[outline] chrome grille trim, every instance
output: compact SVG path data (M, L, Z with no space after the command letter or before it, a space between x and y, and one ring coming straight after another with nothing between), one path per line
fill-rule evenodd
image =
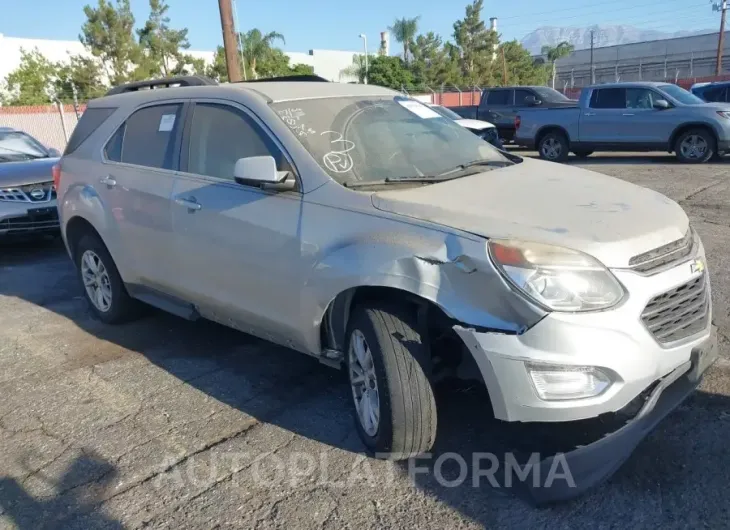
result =
M650 273L655 272L669 265L672 265L690 256L695 246L695 236L694 231L690 229L683 238L649 251L633 257L629 261L629 266L632 270L643 273Z
M56 191L53 182L41 182L43 183L32 184L9 188L0 188L0 201L9 202L40 203L49 202L56 198ZM36 189L41 189L44 193L43 197L36 198L31 195L31 192Z
M706 329L708 323L710 308L710 296L705 272L702 275L676 288L655 297L651 299L643 311L641 317L642 321L648 330L660 344L665 345L688 338Z

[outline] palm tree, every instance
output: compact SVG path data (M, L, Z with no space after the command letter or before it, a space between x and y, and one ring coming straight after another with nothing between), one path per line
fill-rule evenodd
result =
M407 65L408 62L408 57L410 46L414 39L418 31L418 22L421 16L418 16L410 19L405 17L395 20L392 26L388 28L392 33L396 40L403 45L403 58Z
M340 79L344 76L357 78L359 83L363 83L365 78L367 74L365 63L365 56L360 54L354 54L353 57L353 61L351 65L345 68L340 71Z
M274 42L279 40L285 45L285 40L283 35L277 32L272 31L264 35L259 29L254 28L245 33L241 33L239 36L241 43L242 53L245 63L244 67L248 69L252 78L256 79L258 76L256 71L257 63L267 58L272 52Z
M555 89L556 69L556 61L561 58L571 54L575 49L574 45L566 41L563 41L555 46L551 46L547 45L543 46L541 50L542 54L546 56L551 65L552 73L552 88Z

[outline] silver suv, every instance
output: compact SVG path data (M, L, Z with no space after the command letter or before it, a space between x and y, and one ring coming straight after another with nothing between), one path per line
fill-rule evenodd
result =
M80 125L89 135L62 158L58 186L62 232L94 314L105 323L117 323L133 317L140 301L189 319L203 317L292 348L333 366L344 365L349 375L357 430L370 451L404 459L431 449L438 424L433 382L448 376L473 377L486 384L494 417L507 422L570 422L611 414L629 421L618 431L566 455L574 484L532 490L538 501L569 497L610 475L649 431L693 390L717 353L711 325L710 288L703 247L680 206L656 192L585 170L507 155L420 102L378 86L292 81L213 85L204 80L184 78L180 87L140 90L139 84L115 89L117 93L91 102Z

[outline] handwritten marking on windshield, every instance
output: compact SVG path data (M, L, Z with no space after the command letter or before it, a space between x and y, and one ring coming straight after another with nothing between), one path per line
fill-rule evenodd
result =
M354 142L344 139L341 133L334 131L324 131L319 135L334 134L339 137L329 142L332 144L341 143L345 148L331 151L324 155L323 162L326 168L333 173L345 173L350 171L353 167L354 163L351 157L348 153L355 148Z
M294 133L301 137L305 137L311 134L316 134L315 130L301 123L300 119L306 115L301 108L288 108L278 112L283 121L285 122Z

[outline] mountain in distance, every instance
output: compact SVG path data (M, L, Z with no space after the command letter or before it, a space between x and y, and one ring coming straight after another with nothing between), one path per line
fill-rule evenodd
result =
M574 45L576 50L590 48L591 30L594 30L594 47L600 47L654 40L683 37L717 31L711 29L703 30L668 32L638 28L626 25L618 25L606 26L597 25L588 27L556 27L548 26L539 28L526 35L521 41L522 45L533 54L540 54L544 45L554 46L561 42L566 41Z

